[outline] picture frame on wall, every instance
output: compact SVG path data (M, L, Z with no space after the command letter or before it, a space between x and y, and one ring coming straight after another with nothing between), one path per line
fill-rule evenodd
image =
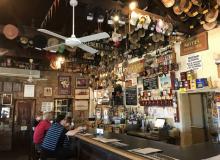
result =
M29 98L33 98L35 95L35 85L27 84L25 84L24 87L24 97Z
M70 95L71 93L71 76L59 76L58 79L58 94L61 95Z
M3 82L3 91L6 92L12 92L12 82Z
M2 105L12 105L12 94L2 94Z
M89 101L87 100L75 100L75 110L78 111L85 111L89 109Z
M90 97L90 93L89 89L75 89L75 99L89 99Z
M80 77L76 78L76 88L88 88L89 84L88 86L88 79L86 78L81 77L79 78Z
M18 82L13 82L13 92L21 92L22 90L22 84Z
M49 97L53 96L52 95L52 87L44 87L44 96Z

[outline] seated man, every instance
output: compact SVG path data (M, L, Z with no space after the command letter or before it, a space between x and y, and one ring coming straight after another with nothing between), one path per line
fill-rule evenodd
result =
M67 121L64 115L58 115L55 122L49 129L47 133L41 146L42 152L47 155L54 155L57 159L64 160L70 158L74 156L74 152L69 148L65 147L68 142L69 139L66 134L69 131L65 128ZM81 130L81 126L76 129L71 131L71 135L73 135L77 133Z
M34 131L33 140L35 145L36 143L36 147L39 151L40 147L40 146L43 141L44 137L46 134L46 133L50 127L51 125L50 121L51 121L53 117L51 112L45 112L43 115L43 120L35 127Z

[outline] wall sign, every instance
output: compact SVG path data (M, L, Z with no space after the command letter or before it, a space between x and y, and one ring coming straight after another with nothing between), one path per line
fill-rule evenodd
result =
M137 105L137 87L136 86L134 87L126 88L125 95L126 93L126 105Z
M31 85L25 84L24 87L24 97L29 97L30 98L35 96L35 85Z
M143 84L144 90L147 90L158 89L158 77L157 76L152 78L143 79Z
M126 69L126 73L129 74L135 73L139 73L143 71L144 71L144 60L142 60L129 64L128 65Z
M200 56L198 55L192 55L194 56L189 56L187 59L187 69L190 70L197 70L201 68L202 66L202 61Z
M182 42L180 46L180 55L182 56L190 54L201 51L209 49L208 48L208 33L206 32L202 32L204 33L201 33L195 36L189 38Z
M70 95L71 93L71 77L69 76L59 76L58 79L58 94L61 95Z

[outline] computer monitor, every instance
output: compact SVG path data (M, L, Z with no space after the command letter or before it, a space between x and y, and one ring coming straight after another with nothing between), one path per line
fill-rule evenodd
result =
M155 127L158 128L163 128L165 123L165 119L160 118L156 119L156 120L154 124Z
M97 128L96 130L96 134L101 135L105 134L104 133L104 130L101 128Z

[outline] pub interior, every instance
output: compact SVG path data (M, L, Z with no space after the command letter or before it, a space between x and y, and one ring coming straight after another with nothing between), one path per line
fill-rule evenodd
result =
M64 160L68 159L81 160L202 160L220 160L220 37L219 16L220 0L101 0L22 0L18 1L8 0L0 0L0 160L48 160L53 159Z

